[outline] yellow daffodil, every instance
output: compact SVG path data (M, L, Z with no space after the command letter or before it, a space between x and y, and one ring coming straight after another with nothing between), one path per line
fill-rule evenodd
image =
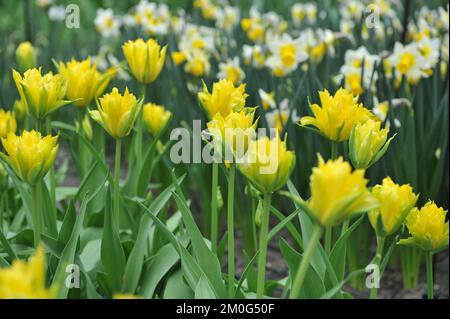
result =
M165 107L152 103L148 103L143 106L143 120L146 127L151 134L155 136L163 129L164 129L167 124L170 120L172 116L172 113L164 108Z
M57 64L59 72L67 82L67 91L66 95L68 99L73 100L73 104L78 107L85 107L89 106L91 102L102 94L108 85L110 81L115 75L117 71L114 67L110 69L105 73L102 73L97 70L96 64L91 62L91 58L90 57L82 61L77 61L74 59L66 63L62 63Z
M352 171L350 164L346 162L340 156L338 159L325 162L319 154L319 162L318 166L314 168L310 180L311 199L309 199L308 206L317 221L323 226L334 226L351 217L356 214L368 211L378 206L378 201L371 194L367 188L368 180L363 177L365 172L362 168Z
M9 133L6 138L2 138L2 144L8 156L3 156L11 165L14 169L17 175L24 181L32 185L33 185L44 177L52 165L56 156L58 149L57 141L58 137L49 135L44 137L43 138L39 132L33 130L31 131L24 131L21 136L18 136L13 133Z
M372 165L382 157L387 150L391 141L394 136L387 141L386 142L389 130L388 128L381 129L381 122L370 119L363 123L358 123L351 133L349 141L349 153L352 164L356 168L362 168L366 169Z
M213 84L212 93L209 93L205 83L203 92L198 93L198 97L201 104L210 119L212 119L215 114L220 113L224 118L234 111L240 111L245 105L245 101L248 96L245 92L245 84L235 87L231 81L223 79Z
M241 157L245 151L246 151L249 139L254 136L257 122L254 123L255 108L245 108L239 112L233 112L224 118L220 113L216 113L211 121L207 123L207 126L209 131L217 142L223 147L229 147L235 155L237 152L237 157Z
M181 64L186 61L187 57L185 53L184 52L176 51L174 52L172 52L171 55L173 61L175 65L177 65Z
M448 221L446 222L446 211L442 208L437 206L433 201L429 201L420 209L414 208L406 218L406 225L410 233L411 237L399 240L399 244L413 246L431 252L437 252L448 246L449 242L449 225Z
M67 83L60 74L54 75L50 72L44 75L42 75L40 68L35 70L35 68L26 71L22 77L17 71L13 70L13 77L22 100L26 102L27 112L39 120L70 102L63 99L66 93Z
M403 185L395 184L390 177L383 178L382 185L375 185L372 190L372 195L380 201L380 206L368 213L369 219L373 227L380 236L386 236L395 232L400 226L417 201L418 195L414 194L411 186L407 184Z
M278 135L271 139L267 136L256 139L258 140L249 139L247 156L238 162L238 167L242 174L260 191L265 194L272 193L280 189L287 181L295 165L296 157L294 152L287 150L286 144L286 140L282 141Z
M7 136L7 134L16 132L17 126L16 120L13 113L0 109L0 138L3 138Z
M142 39L138 39L134 41L128 41L122 46L123 52L130 68L130 71L138 82L147 84L156 80L164 65L167 47L165 45L162 49L155 39L149 39L145 41Z
M0 299L49 299L56 298L56 290L54 286L49 288L46 287L45 272L45 255L43 247L39 246L33 256L30 257L27 262L22 260L14 260L11 267L4 268L0 268Z
M354 97L351 93L346 90L341 88L336 92L334 96L331 96L327 90L319 91L321 106L316 104L309 105L315 117L307 116L301 118L300 123L303 126L313 126L323 135L329 139L335 141L347 141L351 132L357 123L363 123L371 118L376 118L373 114L360 103L357 102L357 97Z
M128 135L133 127L135 121L140 110L141 104L133 94L129 93L128 88L125 89L124 96L120 94L117 88L113 88L112 92L104 95L98 99L98 110L93 111L89 111L92 118L97 122L115 139L121 138Z
M18 68L21 72L24 72L29 69L36 67L36 51L32 44L27 41L25 42L20 43L16 50L16 60Z

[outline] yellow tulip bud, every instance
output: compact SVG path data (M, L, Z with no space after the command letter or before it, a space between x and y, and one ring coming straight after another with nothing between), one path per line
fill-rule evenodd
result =
M0 299L51 299L56 298L57 289L55 285L49 288L46 287L45 268L45 255L43 247L39 246L33 255L26 261L15 259L10 267L2 268L0 270Z
M315 117L307 116L301 118L300 123L303 126L307 126L312 125L323 135L329 139L335 141L344 141L348 140L351 132L357 123L363 123L371 118L375 119L374 115L360 103L357 103L357 97L354 97L353 94L344 89L340 88L335 94L334 96L331 96L327 90L319 91L321 106L315 104L309 105Z
M134 95L129 93L128 88L125 89L124 96L120 94L117 88L113 88L112 92L104 95L99 99L97 104L98 110L93 111L89 111L91 117L103 127L113 138L117 139L128 135L133 127L142 104Z
M17 125L16 120L13 113L9 112L4 111L6 110L0 109L0 138L4 138L5 137L10 133L15 133L17 128Z
M239 112L233 112L224 118L220 113L216 113L211 121L207 123L208 130L219 144L217 148L221 150L223 155L222 147L228 147L237 158L241 157L247 149L249 139L254 136L257 122L253 123L254 120L255 108L245 108Z
M172 52L171 56L173 61L175 65L177 65L181 64L186 61L187 57L185 53L183 52L175 51L177 52Z
M150 133L154 136L161 132L165 127L172 117L172 113L164 108L163 106L157 105L153 103L148 103L143 106L143 120L146 127Z
M375 185L372 190L372 194L380 203L379 207L369 212L368 215L370 221L377 234L384 237L393 233L397 230L404 221L406 217L416 203L418 195L414 194L411 186L407 184L403 185L395 184L390 177L383 178L382 185Z
M123 52L133 75L138 82L147 84L156 80L164 65L167 46L165 46L161 49L160 45L153 39L148 39L146 42L142 39L138 39L134 41L128 41L122 46Z
M104 92L110 81L115 75L117 71L114 67L105 73L101 73L96 69L96 64L91 62L91 58L90 57L82 61L77 61L73 59L66 63L60 62L57 66L59 72L67 82L67 98L73 101L73 104L78 107L88 107L92 100L97 98Z
M247 157L238 161L238 169L253 185L257 189L263 193L272 193L278 190L285 185L295 165L296 156L294 152L287 150L286 141L281 141L278 134L272 140L267 137L262 137L256 140L250 139L248 145Z
M28 42L24 42L20 43L16 50L16 60L18 68L21 72L24 72L29 69L36 67L36 52L34 48L31 43L27 41Z
M381 122L370 119L363 123L364 124L358 123L352 131L349 141L349 153L352 164L356 168L362 168L366 169L372 165L382 157L387 150L391 141L395 135L386 142L389 130L389 128L381 129Z
M5 159L13 168L18 176L25 182L31 185L35 184L45 176L52 165L55 159L58 149L57 141L58 137L49 135L44 137L43 138L39 132L33 130L31 131L24 131L21 136L18 136L13 133L9 133L6 138L1 139L4 148L8 156L2 155Z
M24 119L27 113L26 107L26 103L21 99L19 100L15 100L13 107L14 113L16 117L17 120L21 120Z
M310 180L311 197L309 200L308 205L314 218L323 226L334 226L339 224L343 221L357 214L366 212L378 206L378 201L371 194L367 188L368 180L364 178L364 169L357 169L352 172L351 165L340 157L338 159L325 162L319 154L319 166L314 168Z
M399 240L399 244L413 246L428 251L437 252L448 246L449 242L449 223L445 221L447 212L442 208L437 206L433 201L429 201L420 209L414 208L406 218L406 225L410 233L411 237Z
M38 119L41 119L65 105L70 103L70 101L63 100L66 93L67 83L60 74L54 75L50 72L43 75L41 73L41 68L27 70L22 77L17 71L13 70L13 77L22 100L26 102L27 113Z
M86 137L91 141L92 141L93 137L93 129L89 119L89 116L86 114L83 118L82 122L81 127ZM75 124L76 127L79 132L80 126L80 125L78 121L76 121Z
M212 119L215 114L220 113L224 117L228 116L231 112L235 111L238 112L244 108L246 99L249 95L245 93L245 84L235 87L231 81L225 79L213 84L212 93L209 92L204 82L203 88L203 92L198 93L198 98L202 106L207 114L209 119Z

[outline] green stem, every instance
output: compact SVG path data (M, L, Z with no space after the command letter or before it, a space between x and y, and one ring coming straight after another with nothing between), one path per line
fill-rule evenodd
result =
M228 242L228 295L231 299L234 295L235 266L235 258L234 235L234 195L235 173L235 165L233 162L230 166L230 169L228 183L227 213Z
M374 264L378 267L379 270L381 262L384 247L385 237L376 235L377 243L376 255L374 260ZM377 297L378 292L378 288L374 286L371 288L370 295L370 299L376 299ZM381 270L378 271L380 278L377 279L381 282Z
M139 111L137 120L137 124L136 145L136 166L139 172L141 170L142 166L142 150L143 128L143 110L142 107ZM141 89L142 101L144 101L145 97L145 92L146 88L145 84L142 84Z
M211 197L212 195L211 202L211 244L213 253L216 253L217 249L218 227L218 220L217 199L218 177L218 163L215 161L213 161L212 166L212 176Z
M121 162L121 139L116 139L115 161L114 178L114 199L113 206L114 204L113 212L114 220L118 231L120 228L120 181L121 165L120 160Z
M331 159L333 160L337 158L338 154L338 142L336 141L331 141Z
M309 266L310 265L310 261L312 257L316 247L320 239L323 230L320 225L315 225L315 227L309 243L304 252L303 257L301 261L300 266L294 279L290 296L291 299L298 298Z
M42 225L41 217L40 194L40 187L39 182L31 186L32 198L32 221L33 225L34 243L35 248L37 248L40 242L41 233Z
M328 256L331 252L332 236L332 227L330 226L326 226L325 231L325 251Z
M426 261L427 281L427 293L428 299L434 299L434 293L433 274L433 268L432 261L433 255L432 257L432 252L426 252Z
M55 172L55 168L53 164L50 169L49 175L50 183L50 198L54 206L56 207L56 191ZM50 116L47 116L45 121L46 129L46 134L51 135L52 131L51 124L51 120ZM53 216L52 217L56 220L56 209L52 212Z
M259 253L258 259L257 280L257 293L256 298L259 299L263 298L265 291L265 269L266 265L268 240L269 223L270 211L271 199L271 195L267 193L264 196L264 209L262 217L260 232Z

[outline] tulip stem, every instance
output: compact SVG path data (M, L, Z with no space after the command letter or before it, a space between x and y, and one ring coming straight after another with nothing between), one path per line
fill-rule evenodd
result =
M376 266L378 270L379 278L374 278L375 281L379 281L372 285L370 293L370 299L376 299L377 297L379 285L381 278L382 273L381 275L380 265L381 263L384 246L385 241L385 237L377 235L376 237L377 241L377 245L376 254L375 258L373 262Z
M227 210L227 217L228 239L228 295L231 299L234 295L235 266L235 258L234 235L234 195L235 173L235 164L231 162L228 183L228 187Z
M265 290L265 269L266 265L268 240L269 222L271 201L271 196L268 192L264 196L264 209L261 222L260 235L259 250L260 252L258 257L257 282L257 299L263 298Z
M427 282L427 293L428 299L434 299L434 293L433 274L433 268L432 261L433 255L432 257L432 252L426 252L426 262Z
M120 181L121 165L120 160L121 162L121 139L117 138L119 139L116 139L115 162L114 177L114 203L113 201L114 206L113 210L115 225L116 223L117 230L120 230Z
M330 226L326 226L325 231L325 251L327 255L330 255L331 251L332 239L332 227Z
M213 253L216 253L217 249L218 227L218 220L217 199L218 177L218 163L215 161L213 161L212 166L212 172L211 203L211 245Z
M317 224L314 229L311 237L309 243L304 251L300 265L300 266L295 276L292 287L290 295L290 299L299 298L300 293L307 271L310 264L310 261L317 245L320 240L321 235L323 230L321 226Z
M35 248L37 248L40 242L41 232L41 220L40 199L39 182L31 186L32 198L32 217L34 240L34 244Z
M142 138L143 132L143 111L142 106L138 112L137 123L136 145L136 166L139 172L141 172L140 171L142 167L142 142L143 136ZM146 88L145 84L142 84L141 88L142 104L146 96L145 95Z
M56 194L55 190L56 186L55 179L55 169L53 164L50 169L49 175L50 183L50 197L53 204L56 207ZM50 136L52 132L51 125L51 120L50 116L47 116L45 121L46 129L46 133ZM55 220L56 223L56 208L55 209L52 213L53 216L52 216Z

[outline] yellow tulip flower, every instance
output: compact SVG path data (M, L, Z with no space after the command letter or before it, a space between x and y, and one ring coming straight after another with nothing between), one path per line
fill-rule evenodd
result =
M16 50L16 60L19 71L20 69L23 73L24 72L29 69L36 67L36 51L32 44L27 41L25 42L20 43Z
M357 169L352 172L351 165L340 157L338 159L325 162L319 154L319 164L313 170L310 180L311 197L309 200L308 205L314 218L323 226L334 226L351 217L356 214L368 211L378 206L378 201L371 194L367 188L368 180L364 178L364 169Z
M295 165L296 157L294 152L287 150L286 144L286 140L281 141L278 134L272 140L265 136L256 140L250 139L248 145L247 157L238 161L238 167L242 174L260 191L266 194L275 192L285 185Z
M104 95L98 99L98 110L93 111L89 111L91 117L103 127L113 138L118 139L128 135L133 127L141 106L141 102L137 100L133 94L129 93L128 88L125 89L124 96L120 94L117 88L113 88L112 92Z
M389 130L388 128L381 129L381 122L370 119L363 123L358 123L352 131L349 141L349 153L352 164L356 168L362 168L366 169L372 165L382 157L387 150L391 141L394 136L387 141L386 142Z
M323 135L329 139L335 141L344 141L348 140L351 132L357 123L363 123L371 118L375 119L374 115L360 103L357 102L357 97L354 97L351 93L344 89L340 88L335 94L334 96L331 96L327 90L319 91L321 106L315 104L309 105L315 117L307 116L301 118L300 123L303 126L313 126Z
M3 155L5 159L9 162L14 169L17 175L24 181L31 185L35 184L45 176L52 165L55 159L58 149L57 141L58 137L49 135L44 137L43 138L39 132L33 130L31 131L24 131L21 136L18 136L13 133L9 133L6 138L1 139L4 148L8 156Z
M399 244L413 246L431 252L437 252L448 246L449 242L449 225L448 220L446 223L446 211L442 208L437 206L433 201L429 201L420 209L414 208L406 218L406 225L410 233L411 237L399 240Z
M162 49L155 39L149 39L145 41L142 39L138 39L134 41L128 41L122 46L123 52L130 68L130 71L138 82L147 84L155 81L163 68L165 59L167 46L164 46Z
M73 101L73 104L78 107L87 107L91 102L102 94L108 85L110 81L115 75L117 71L116 68L110 68L106 73L101 73L97 70L96 63L92 63L90 57L80 62L74 59L66 63L60 62L57 66L59 72L67 82L67 98Z
M253 122L254 120L255 108L245 108L239 112L233 112L224 118L220 113L216 113L211 121L207 123L208 130L214 138L220 145L218 149L222 150L222 147L229 147L232 152L238 158L242 157L247 148L250 137L251 139L255 134L257 122Z
M54 75L50 72L42 75L41 68L37 69L34 68L26 71L22 77L17 71L13 70L13 77L22 100L26 102L26 105L28 114L33 116L38 119L41 119L65 105L70 103L70 101L63 100L66 93L67 83L60 74Z
M33 255L26 261L15 259L10 267L2 268L0 270L0 299L49 299L56 298L56 291L55 286L47 288L45 282L45 256L43 247L39 246Z
M249 95L245 93L245 84L235 87L231 81L224 79L213 84L212 93L209 93L208 89L204 83L203 88L203 92L198 93L198 97L201 104L207 114L209 119L212 119L215 114L220 113L224 117L228 116L231 112L235 111L238 112L244 108L246 99Z
M393 233L397 230L404 221L406 217L416 203L418 195L414 194L412 187L408 184L402 185L395 184L390 177L383 178L382 185L375 185L372 190L372 195L379 200L381 206L369 212L368 215L370 221L377 234L384 237Z
M17 128L17 125L16 120L13 113L0 109L0 138L2 138L6 137L8 133L15 133Z
M143 120L146 127L150 133L154 136L158 134L161 130L165 128L165 127L172 117L172 113L164 108L165 107L152 103L148 103L143 106Z

